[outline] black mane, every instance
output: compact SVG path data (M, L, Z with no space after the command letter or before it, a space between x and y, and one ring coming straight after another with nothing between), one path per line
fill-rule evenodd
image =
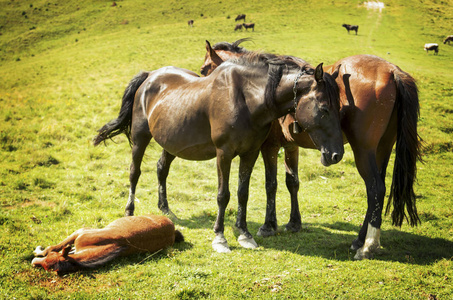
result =
M242 38L244 39L240 39L232 43L224 42L220 42L215 44L212 48L214 50L220 50L227 51L235 53L245 53L249 52L249 51L242 47L239 47L239 44L243 43L241 42L249 41L252 39L250 38Z

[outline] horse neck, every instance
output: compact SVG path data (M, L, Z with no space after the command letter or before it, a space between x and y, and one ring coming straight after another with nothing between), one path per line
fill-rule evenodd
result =
M295 110L294 93L293 89L295 80L299 74L295 72L292 72L288 74L283 74L278 87L276 91L275 104L274 117L279 118ZM299 98L303 86L307 86L308 82L305 80L303 81L299 80L297 86L297 91L296 93Z

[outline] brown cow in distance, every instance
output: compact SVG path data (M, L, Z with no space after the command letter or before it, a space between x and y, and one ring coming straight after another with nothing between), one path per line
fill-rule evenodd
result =
M244 14L239 14L235 19L236 22L240 20L243 20L245 23L246 19L246 15Z
M453 35L448 35L450 36L447 36L443 42L443 44L446 44L448 42L449 45L451 40L452 42L453 40Z
M254 31L255 23L244 23L242 24L245 29L247 30L248 28L252 28L253 32Z

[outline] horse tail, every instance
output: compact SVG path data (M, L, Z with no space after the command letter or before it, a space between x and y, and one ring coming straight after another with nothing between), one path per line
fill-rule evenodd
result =
M400 226L405 218L412 226L416 226L420 221L417 213L416 204L416 198L413 187L416 177L416 164L417 160L422 161L420 152L421 144L421 139L417 132L417 124L420 114L420 110L417 85L414 78L404 71L397 69L394 74L397 90L396 102L397 118L397 133L395 161L389 199L386 210L386 215L389 211L392 200L394 209L391 214L393 225ZM406 207L408 216L404 213Z
M138 89L147 78L150 73L148 72L140 72L131 80L129 84L125 90L122 100L122 105L119 114L118 118L111 121L106 124L98 130L98 135L94 139L93 143L96 146L107 139L110 139L119 134L125 133L127 137L130 145L132 144L131 139L131 131L132 113L135 94Z
M175 231L175 243L179 243L184 241L184 237L180 231L176 230Z

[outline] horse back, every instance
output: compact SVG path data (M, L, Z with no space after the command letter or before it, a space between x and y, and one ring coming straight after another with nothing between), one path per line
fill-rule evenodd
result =
M361 143L368 143L367 147L373 147L384 134L391 121L396 99L396 86L394 77L394 73L398 67L383 59L376 56L368 55L356 55L339 60L333 65L326 68L328 72L334 71L336 67L341 64L336 81L339 87L341 107L341 117L342 129L346 134L348 139L357 139ZM363 139L364 135L374 140L372 141Z

